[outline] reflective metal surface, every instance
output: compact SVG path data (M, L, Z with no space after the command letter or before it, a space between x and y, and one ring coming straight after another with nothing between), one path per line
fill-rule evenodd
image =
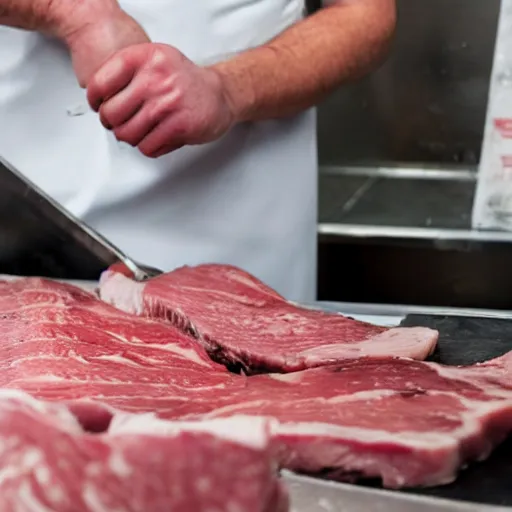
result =
M349 316L364 317L386 316L394 320L392 325L396 325L402 321L407 315L422 314L441 316L473 317L512 320L512 311L495 310L485 309L469 309L446 307L388 304L382 304L327 302L319 301L315 306L330 310L337 311ZM378 323L376 322L370 321L370 323Z
M372 489L368 489L355 486L325 482L293 475L288 475L284 478L289 487L292 499L292 512L501 512L510 511L510 507L506 507L466 503L458 501L453 501Z
M319 228L321 233L339 234L358 236L369 231L389 237L403 235L405 230L410 237L446 237L446 230L452 232L448 235L455 238L480 237L494 240L494 234L467 233L471 227L471 213L475 188L475 172L469 170L429 169L405 167L387 168L336 168L321 169L319 188ZM461 233L452 233L455 229Z
M324 301L419 305L445 307L498 309L512 310L512 269L510 265L512 258L512 243L491 240L456 239L447 235L445 240L427 236L435 234L435 230L416 231L412 234L422 236L412 237L407 229L402 230L402 236L387 236L385 232L377 230L373 234L371 226L363 233L355 227L360 236L353 236L354 231L344 235L338 229L334 234L334 228L329 235L325 226L321 226L325 232L319 236L318 268L318 299Z
M0 158L0 274L33 275L65 279L98 279L102 271L114 263L121 262L134 273L136 279L142 280L161 273L156 269L140 266L98 233L78 219L39 189L7 162Z
M341 89L319 109L319 141L320 161L321 165L335 165L386 162L392 167L395 162L477 164L480 155L500 0L398 0L399 16L396 40L389 59L382 68L363 81Z
M477 168L462 168L458 166L455 168L450 168L434 166L394 166L396 167L382 166L367 167L361 166L337 166L327 165L321 167L320 173L326 177L339 177L343 176L350 177L381 178L397 178L415 180L438 180L475 182L477 178Z
M497 309L512 309L512 266L512 233L471 230L471 211L475 186L474 174L464 170L459 179L453 177L452 172L434 171L431 177L425 176L430 172L405 168L405 172L386 170L382 174L378 168L342 173L339 168L336 172L320 173L320 192L318 274L318 299L332 301L395 304L412 304L432 306Z

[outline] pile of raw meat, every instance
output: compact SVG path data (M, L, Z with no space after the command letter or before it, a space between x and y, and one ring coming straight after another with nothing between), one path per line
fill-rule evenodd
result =
M194 511L285 512L288 508L288 496L278 477L279 468L343 480L378 478L389 488L440 485L454 480L460 467L485 457L512 432L512 354L464 369L423 362L435 349L438 333L426 328L384 328L292 304L245 272L229 266L207 265L182 268L141 284L116 269L103 274L97 296L69 285L33 278L0 282L0 314L3 337L0 359L0 511L20 510L153 512Z

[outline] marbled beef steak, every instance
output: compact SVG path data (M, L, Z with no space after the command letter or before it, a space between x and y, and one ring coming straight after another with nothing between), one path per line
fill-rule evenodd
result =
M121 273L111 270L103 274L100 285L100 295L103 300L125 311L149 318L160 319L173 325L197 339L214 360L229 365L241 366L246 373L271 372L292 372L364 356L400 356L423 360L432 353L436 346L438 332L424 327L407 328L399 327L390 329L354 320L338 314L305 308L288 301L248 273L232 266L211 264L194 267L184 267L142 283L135 282Z
M230 510L244 512L286 512L288 508L287 494L278 479L270 448L268 428L263 420L232 419L175 424L167 422L165 436L156 432L148 418L142 423L125 418L120 421L114 421L107 432L94 435L85 432L67 408L61 404L44 403L21 392L2 390L0 396L0 509L4 512L37 512L42 511L63 512L101 512L105 511L128 512L210 512L214 510Z

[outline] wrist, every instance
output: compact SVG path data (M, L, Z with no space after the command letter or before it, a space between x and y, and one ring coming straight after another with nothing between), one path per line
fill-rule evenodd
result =
M117 0L88 0L81 2L53 2L52 22L52 34L63 41L67 46L72 46L75 41L80 38L83 33L92 28L94 24L99 24L106 20L118 15L121 10Z
M219 79L225 100L231 111L235 124L241 122L250 120L250 114L255 103L255 94L248 74L239 69L234 61L227 61L211 66L210 69L215 72Z

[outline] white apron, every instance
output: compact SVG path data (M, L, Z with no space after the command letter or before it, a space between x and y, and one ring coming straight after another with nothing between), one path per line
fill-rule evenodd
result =
M315 295L316 250L317 172L314 109L290 119L239 125L219 141L204 146L188 147L156 160L146 158L127 145L118 143L111 134L103 129L97 116L86 107L85 94L77 85L66 50L57 43L35 34L0 26L0 153L42 188L140 262L169 270L181 265L214 262L235 264L254 274L292 300L310 301ZM229 55L262 44L301 18L305 0L121 0L122 7L143 25L153 41L172 44L200 65L212 63Z

